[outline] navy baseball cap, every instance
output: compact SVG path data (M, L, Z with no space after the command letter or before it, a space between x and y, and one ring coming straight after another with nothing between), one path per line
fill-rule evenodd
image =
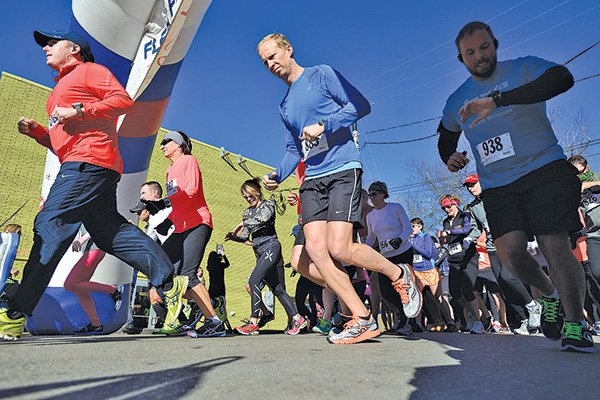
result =
M52 39L57 40L68 40L76 44L80 47L80 53L84 62L94 62L94 57L91 51L88 41L84 37L79 34L75 32L69 31L54 31L50 32L34 31L34 36L35 40L39 45L43 47L47 45L48 41Z

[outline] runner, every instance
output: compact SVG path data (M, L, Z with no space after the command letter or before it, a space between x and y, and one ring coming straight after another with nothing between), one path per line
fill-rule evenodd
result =
M474 243L465 240L472 228L471 218L469 214L459 209L460 199L454 195L448 194L441 197L440 206L447 216L443 222L443 230L440 234L440 239L448 247L449 287L454 314L457 321L462 319L461 306L467 313L466 324L462 327L473 334L484 334L484 326L479 317L479 308L474 295L474 289L478 272L478 255Z
M352 317L342 332L328 335L329 342L337 344L352 344L378 336L380 332L375 321L354 290L347 274L336 266L333 259L370 270L381 272L393 281L394 288L400 293L404 306L420 310L420 297L411 277L372 249L362 244L353 243L353 224L360 221L360 192L362 171L358 153L349 126L370 112L370 104L339 72L326 65L303 68L296 62L292 45L284 35L276 33L264 37L256 47L262 61L269 70L289 86L288 91L280 106L280 116L287 131L286 155L276 171L263 177L263 182L268 190L275 190L281 182L289 176L302 158L307 163L306 179L300 190L304 233L306 237L305 251L316 267L318 274L305 276L314 281L325 281L327 285L351 311Z
M168 309L167 322L174 323L181 309L183 288L187 286L188 277L173 277L174 267L162 249L138 228L118 213L116 205L116 188L121 176L123 163L119 151L116 124L118 116L130 112L134 103L109 70L95 62L87 40L75 32L56 31L48 33L36 31L33 36L45 53L47 65L58 72L57 83L45 104L50 123L48 130L32 119L22 118L18 121L18 130L54 152L58 157L61 167L34 224L34 244L24 269L23 280L14 295L3 295L0 305L0 339L15 340L21 336L25 325L25 317L31 315L49 282L60 260L72 242L83 222L100 249L115 256L146 275L159 292Z
M516 329L516 333L523 334L529 334L528 330L532 329L536 330L541 324L541 318L542 306L536 301L531 296L521 281L514 276L502 263L499 258L495 247L481 196L481 187L477 174L471 174L462 182L474 199L467 207L475 224L473 224L473 229L466 239L471 242L475 242L484 231L486 236L485 249L489 257L492 271L500 287L502 293L505 297L508 303L519 317L520 327ZM525 308L528 312L528 315L525 314Z
M244 212L243 221L232 231L227 233L225 239L243 243L252 238L252 246L256 257L257 263L251 274L248 282L251 290L251 317L247 323L234 329L242 335L256 335L259 331L259 320L261 313L261 296L262 282L266 283L278 299L292 320L289 328L285 330L285 334L294 335L299 334L301 330L307 326L307 320L299 314L293 299L285 292L285 282L281 248L275 229L275 220L276 216L275 205L272 200L264 200L262 193L259 178L246 180L242 185L240 190L243 198L248 202L249 206Z
M451 172L461 170L469 161L466 152L457 152L458 139L463 130L469 143L475 160L490 228L498 254L503 264L521 280L539 289L544 294L540 300L543 310L541 325L544 335L553 340L562 340L560 349L594 353L596 349L587 325L583 319L585 284L584 272L570 250L568 232L581 230L577 209L580 198L581 183L577 177L577 170L567 162L546 115L545 102L572 87L574 83L571 73L563 66L532 56L498 62L496 52L498 42L487 23L471 22L462 28L455 41L459 54L459 59L472 75L448 98L438 130L440 134L438 145L441 158ZM534 234L549 264L552 280L546 276L527 250L527 240ZM559 311L561 304L564 309L565 323Z

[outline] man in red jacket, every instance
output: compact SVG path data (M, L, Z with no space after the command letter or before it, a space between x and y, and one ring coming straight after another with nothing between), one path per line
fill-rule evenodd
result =
M119 214L116 207L116 189L122 172L123 164L119 151L116 127L117 117L132 110L134 102L108 69L94 62L94 58L87 40L75 32L56 31L47 33L36 31L33 36L45 53L47 65L58 72L57 84L48 98L46 107L49 118L47 129L33 119L21 118L18 122L18 130L51 150L58 156L61 167L45 201L43 209L36 217L34 227L34 242L19 289L12 295L3 294L0 300L0 339L15 340L22 335L26 316L30 316L48 284L59 262L83 222L100 249L119 258L147 276L154 287L158 289L169 310L166 323L174 323L180 311L182 296L188 283L186 277L173 277L174 267L159 245Z

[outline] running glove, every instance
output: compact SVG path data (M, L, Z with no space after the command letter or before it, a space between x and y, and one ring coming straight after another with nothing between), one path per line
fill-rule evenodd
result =
M171 202L169 198L162 198L164 199L156 200L146 200L140 199L140 201L144 203L146 206L146 208L151 215L155 215L156 214L161 210L162 210L171 206Z
M402 239L400 238L396 238L389 240L389 242L388 242L394 249L398 249L402 243Z

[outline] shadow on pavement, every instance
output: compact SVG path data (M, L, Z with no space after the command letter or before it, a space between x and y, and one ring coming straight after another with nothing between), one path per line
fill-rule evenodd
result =
M15 398L24 396L47 399L105 399L109 398L130 399L175 399L183 397L195 388L201 381L204 374L212 369L245 358L237 356L218 358L176 368L144 373L113 375L104 377L76 380L37 385L26 386L0 390L0 399ZM115 367L125 368L123 364L115 362Z
M567 398L576 393L578 398L598 398L597 394L600 389L600 382L597 373L600 362L600 353L592 354L570 353L558 351L559 342L551 341L540 335L532 336L506 335L472 335L456 333L444 334L418 334L422 339L434 342L445 348L445 353L450 359L432 366L416 368L411 384L417 388L409 398L414 400L439 398L450 399L465 399L503 397L537 399L546 399ZM586 397L587 392L593 397Z

